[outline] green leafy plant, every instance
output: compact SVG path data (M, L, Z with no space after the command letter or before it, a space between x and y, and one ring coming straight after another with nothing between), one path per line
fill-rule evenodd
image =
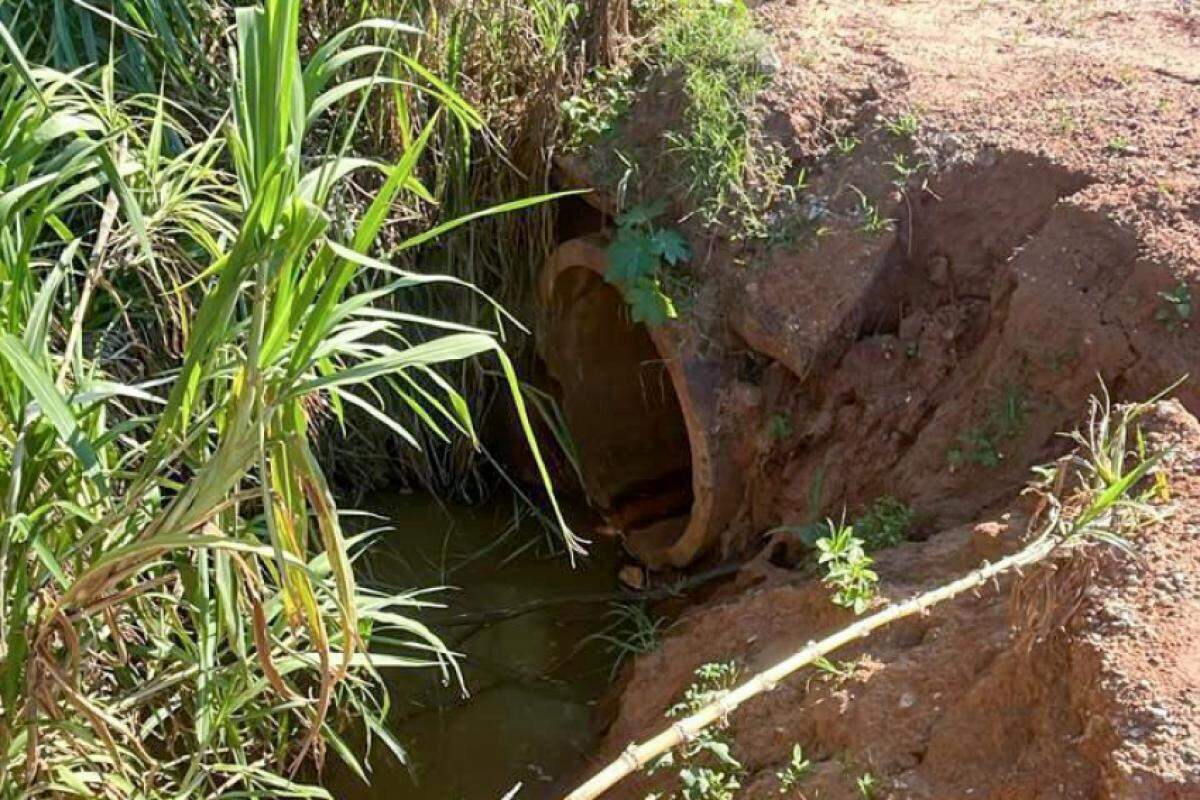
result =
M644 603L629 602L625 603L614 603L608 615L613 621L601 632L590 636L584 641L597 641L606 645L615 658L612 670L614 676L626 659L651 652L658 647L661 630L666 621L664 617L652 617Z
M828 524L829 534L817 540L818 563L824 570L823 582L835 591L831 600L837 605L854 610L854 614L862 614L869 606L875 595L875 588L879 579L877 574L869 568L874 560L866 554L863 541L855 535L854 527L844 524L835 526L831 519Z
M636 93L632 83L632 72L627 64L611 68L599 67L584 79L577 92L561 102L560 107L567 130L566 144L569 149L578 149L611 135L615 126L628 112Z
M893 546L907 540L911 526L915 519L915 514L911 508L894 497L885 495L872 502L855 521L853 527L857 535L862 539L865 548L869 552Z
M774 441L781 441L790 437L793 432L793 427L790 415L779 412L776 412L770 416L767 422L766 431L768 437Z
M981 425L972 426L957 436L957 444L948 451L947 456L952 471L971 464L989 468L998 467L1004 460L1003 443L1016 437L1024 430L1029 412L1028 400L1020 387L1008 385L990 406L987 417Z
M156 94L163 79L175 96L197 100L219 82L218 65L200 55L210 50L221 32L212 8L197 9L191 0L125 0L119 3L16 2L0 4L0 22L11 30L15 41L20 42L47 67L66 73L85 65L103 64L113 52L121 55L114 62L114 79L138 93Z
M675 750L663 754L650 768L651 773L668 768L675 769L680 785L677 792L651 795L646 800L732 800L740 786L739 776L745 770L732 753L731 743L724 733L724 726L717 725L708 728ZM735 662L716 662L703 665L695 671L696 680L685 692L683 699L668 710L667 717L679 717L691 714L722 697L737 683L738 669Z
M630 308L632 320L650 325L660 325L677 316L675 305L663 290L663 268L678 266L691 258L691 251L686 239L676 230L655 225L653 221L664 210L664 204L638 205L618 217L616 235L607 250L608 266L604 276L606 281L620 289Z
M375 306L377 299L453 278L407 271L377 256L395 201L430 199L416 169L433 133L429 124L389 164L345 155L355 127L313 159L304 155L304 137L332 113L388 84L374 76L339 80L339 69L365 58L405 65L406 86L467 127L482 122L461 97L398 50L416 31L392 20L369 20L335 35L300 65L300 0L237 8L228 124L173 159L163 141L190 142L156 97L146 118L112 97L113 69L70 74L31 65L8 29L0 23L0 92L4 97L0 164L0 523L0 796L158 799L213 796L328 797L297 776L333 752L360 776L368 753L342 741L343 725L352 719L402 759L404 751L386 729L389 703L380 668L434 668L449 683L461 681L452 652L413 615L430 604L418 593L387 593L359 585L353 564L368 538L349 536L309 435L318 419L359 407L410 441L413 434L373 405L376 382L394 382L432 430L478 442L467 404L435 368L494 353L527 436L532 431L511 363L491 332ZM145 276L186 276L200 300L182 310L180 361L163 375L121 381L110 373L116 360L88 340L109 334L114 313L93 300L134 269ZM379 185L363 209L335 226L331 209L334 187L356 169L375 173ZM415 247L471 220L464 216L396 242L396 250ZM386 33L393 47L343 47L367 30ZM528 205L533 199L476 212L476 218ZM358 289L367 274L378 281L370 291Z
M1156 313L1156 319L1170 330L1174 331L1184 327L1191 318L1192 310L1192 298L1190 288L1186 282L1181 281L1174 289L1168 292L1160 292L1158 296L1163 301Z
M892 136L909 139L914 138L919 131L920 123L919 117L915 113L910 111L898 115L894 117L880 117L881 127Z
M804 757L800 744L795 744L792 749L789 763L781 770L776 772L776 776L780 783L779 794L786 794L794 788L811 772L812 766L811 761Z

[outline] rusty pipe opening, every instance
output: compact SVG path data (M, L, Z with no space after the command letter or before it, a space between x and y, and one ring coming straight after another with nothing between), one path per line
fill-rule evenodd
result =
M721 381L716 366L693 354L680 328L672 324L651 328L632 322L620 292L604 281L607 239L597 233L565 241L547 262L538 285L542 318L538 327L538 350L556 384L558 399L577 451L586 492L612 526L619 531L631 553L653 568L686 566L716 541L734 506L728 500L739 481L718 481L720 439L715 432L716 394Z

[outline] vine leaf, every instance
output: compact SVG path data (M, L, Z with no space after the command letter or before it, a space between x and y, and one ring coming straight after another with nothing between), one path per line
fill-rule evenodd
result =
M643 278L631 287L625 294L630 305L632 320L652 326L661 325L676 317L676 311L672 302L659 288L658 280L650 278Z
M653 276L657 269L659 257L649 238L642 234L622 229L608 249L608 258L609 264L604 277L607 282L624 287L634 287L641 279Z
M677 230L666 228L660 228L655 230L651 237L650 243L654 250L664 261L673 266L690 259L691 251L686 239Z
M643 225L648 225L657 217L665 211L666 207L665 201L658 200L634 206L619 216L617 222L620 227L625 227Z

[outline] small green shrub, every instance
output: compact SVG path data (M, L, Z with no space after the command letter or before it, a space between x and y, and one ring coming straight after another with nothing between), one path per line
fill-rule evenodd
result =
M958 437L958 444L948 452L948 460L953 471L969 464L974 464L985 467L992 468L998 467L1003 459L1003 454L991 434L979 427L972 427L961 433Z
M817 540L818 564L824 568L825 574L823 579L826 585L835 590L831 600L837 605L852 609L855 614L862 614L869 606L875 595L875 588L878 582L878 575L870 569L874 560L865 551L863 541L855 535L854 528L848 525L835 526L830 522L828 535Z
M792 750L790 761L781 771L775 773L780 783L779 794L786 794L800 783L803 778L812 770L812 762L805 758L800 745L795 743Z
M664 204L637 205L617 218L617 233L607 252L609 264L604 276L606 281L620 289L630 308L633 321L652 325L660 325L677 316L675 305L663 290L663 266L676 266L690 259L691 251L686 239L675 229L656 226L652 220L664 210Z
M853 526L856 533L862 540L867 551L873 551L893 546L907 540L915 515L911 508L892 496L881 496L869 505Z
M677 750L666 753L650 767L650 773L667 768L676 769L680 785L678 792L650 794L646 800L732 800L740 786L739 777L745 770L732 754L731 743L725 735L725 725L717 724L705 729ZM726 693L736 685L738 674L736 662L705 663L695 671L696 680L685 692L683 700L668 710L668 717L684 717L695 713Z
M1169 292L1160 292L1159 296L1163 302L1156 314L1156 319L1170 330L1174 331L1184 326L1191 316L1192 312L1192 299L1190 289L1186 282L1181 281L1176 288Z
M947 456L951 469L956 470L969 464L992 468L998 467L1005 459L1001 444L1018 436L1025 428L1029 411L1028 401L1021 387L1006 386L1000 397L992 405L982 425L972 426L957 436L957 444L948 451Z
M628 65L609 69L598 68L582 82L579 91L562 102L560 106L566 130L566 147L570 150L576 150L610 136L618 123L628 112L636 93L632 81L632 73Z

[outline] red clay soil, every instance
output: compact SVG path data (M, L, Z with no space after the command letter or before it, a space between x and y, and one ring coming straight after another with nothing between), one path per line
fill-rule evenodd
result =
M926 533L964 520L1019 488L1030 466L1063 449L1054 433L1072 427L1101 376L1118 397L1146 397L1194 370L1200 339L1189 300L1200 257L1200 12L1177 2L790 2L761 3L754 12L774 43L776 72L762 111L771 139L807 170L807 185L797 206L776 212L782 244L747 244L692 223L694 292L686 315L658 338L684 412L693 455L701 451L711 464L735 463L719 475L696 468L692 491L698 503L714 491L743 499L698 509L678 542L643 546L635 529L624 532L631 549L653 566L684 566L708 554L754 551L764 530L862 506L884 493L897 495L922 514ZM634 104L621 148L651 148L679 109L656 90ZM645 197L679 197L668 173L646 175ZM885 230L864 230L863 197L891 222ZM1200 384L1191 381L1178 390L1187 407L1200 411ZM907 114L916 118L916 135L896 134L886 124ZM603 337L560 360L586 362ZM587 166L566 159L566 173L587 183ZM907 181L898 178L896 163L922 165ZM853 139L861 143L846 156L833 143ZM591 199L610 211L614 202L600 191Z
M920 539L879 554L884 597L902 599L1015 547L1024 531L1019 492L1033 464L1050 461L1069 446L1056 432L1076 428L1101 377L1117 398L1144 399L1200 368L1200 336L1191 299L1200 270L1200 6L1188 0L1150 2L975 0L773 0L754 8L779 57L765 112L772 137L809 173L797 219L819 221L823 235L768 249L693 230L696 288L689 314L670 331L672 373L704 376L675 386L682 409L704 408L709 417L686 420L693 451L732 465L716 483L738 501L713 507L675 543L638 547L639 530L623 531L631 550L653 566L683 566L722 556L754 559L735 582L686 612L659 649L634 663L597 762L659 727L701 663L736 658L748 673L849 621L819 583L787 567L768 531L857 510L886 494L916 509ZM793 797L857 798L854 779L868 771L881 780L880 798L1200 798L1200 430L1200 384L1193 378L1174 392L1182 405L1161 408L1159 427L1182 446L1170 471L1177 507L1171 521L1142 533L1136 559L1099 550L905 622L839 658L859 660L846 681L800 677L736 713L731 732L749 772L741 798L778 797L775 774L796 742L818 765ZM641 136L672 106L655 99L632 109ZM894 223L885 231L864 230L863 196ZM611 793L613 798L643 798L654 783L643 776ZM909 113L919 121L915 136L898 135L885 124ZM921 173L897 184L896 162L922 163ZM851 136L861 143L846 156L833 143Z
M1172 499L1167 520L1139 531L1132 541L1136 556L1102 545L1076 551L1048 566L934 608L928 615L900 622L836 656L854 664L850 677L834 678L810 669L742 707L729 720L734 752L747 769L740 798L758 800L780 796L779 771L798 743L815 767L786 797L861 800L855 781L866 773L877 779L876 798L1200 798L1200 567L1200 424L1176 402L1158 404L1146 425L1151 447L1176 448L1167 466ZM630 672L597 761L614 757L627 743L663 728L666 710L681 697L698 665L715 660L737 660L746 676L853 621L850 613L831 604L828 589L761 559L744 571L736 585L684 615L658 650L639 659ZM995 518L946 530L921 543L908 543L880 553L883 598L896 601L931 588L1017 547L1025 529L1028 508L1020 504ZM634 776L606 796L640 800L669 781L665 773Z
M1200 14L1178 3L767 2L757 16L773 33L782 66L771 93L774 114L794 156L812 162L810 189L828 211L829 232L812 248L774 251L749 270L712 265L735 337L769 362L757 387L737 393L765 421L778 414L792 419L791 436L758 448L759 477L748 480L748 513L724 535L727 548L786 518L812 516L813 487L821 484L820 511L864 504L883 492L899 495L927 516L931 529L961 520L1010 493L1025 477L1027 467L1061 449L1053 433L1072 427L1100 375L1119 396L1144 397L1196 370L1200 331L1163 296L1183 284L1190 295L1200 261ZM854 213L861 191L896 221L891 233L870 238ZM929 170L898 192L891 166L901 154ZM882 121L915 114L920 128L911 141L887 132ZM830 130L863 140L848 158L829 153ZM968 456L982 433L991 441L999 467ZM1190 381L1179 392L1189 409L1200 410L1200 385Z

